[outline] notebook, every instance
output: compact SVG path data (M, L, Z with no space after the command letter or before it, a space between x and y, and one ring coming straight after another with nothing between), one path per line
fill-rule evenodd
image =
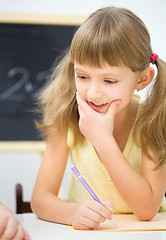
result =
M112 232L121 231L166 231L166 213L158 213L152 220L148 221L141 221L133 214L113 214L113 218L116 223L116 227L110 220L107 220L103 223L102 223L95 229L89 231L108 231ZM74 232L80 231L82 230L76 230L71 227L70 227Z

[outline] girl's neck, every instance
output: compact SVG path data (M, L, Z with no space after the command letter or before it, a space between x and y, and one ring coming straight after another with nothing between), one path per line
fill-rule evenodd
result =
M134 97L133 97L128 106L117 114L115 117L115 129L117 130L123 128L126 124L127 126L129 122L135 120L136 115L138 106L138 99L137 99Z
M114 133L114 137L118 145L122 152L123 152L125 146L132 128L136 117L138 106L138 99L137 99L133 97L129 105L122 111L116 116L115 120Z

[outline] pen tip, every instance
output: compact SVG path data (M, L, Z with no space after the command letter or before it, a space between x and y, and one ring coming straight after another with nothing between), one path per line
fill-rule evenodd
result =
M111 219L110 219L115 226L116 226L116 224L114 220L113 219L112 217Z

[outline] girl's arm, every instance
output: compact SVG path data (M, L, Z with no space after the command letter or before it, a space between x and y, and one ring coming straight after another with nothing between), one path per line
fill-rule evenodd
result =
M77 204L73 203L68 203L62 200L57 197L61 184L65 169L67 161L69 151L66 144L67 140L67 132L65 131L60 134L53 139L53 137L50 137L47 143L47 147L40 167L34 189L32 197L31 204L32 209L36 214L39 217L45 220L61 223L71 224L71 217L73 213L78 206Z
M97 112L90 108L88 104L81 99L77 93L77 99L79 112L80 116L79 125L80 129L83 134L94 146L101 160L105 166L111 178L120 194L136 216L141 220L148 220L155 216L155 215L159 210L166 188L166 165L158 170L154 170L157 158L151 149L148 150L155 161L150 160L144 153L142 158L141 167L141 173L137 173L129 164L124 157L113 136L114 124L114 120L116 112L120 103L117 101L112 102L112 103L106 114L101 114Z
M113 137L109 139L104 139L103 145L101 145L105 147L98 146L97 151L109 174L117 189L125 201L129 206L135 215L141 220L149 220L154 217L159 210L161 203L163 199L166 188L166 166L163 167L157 170L154 170L155 166L155 161L150 160L145 154L143 154L141 166L141 173L137 173L129 164L124 157L116 143ZM155 159L155 155L151 152L152 157Z
M50 138L47 144L47 148L42 162L39 170L31 201L32 210L34 211L39 218L49 221L65 224L73 225L74 228L79 229L90 229L95 227L101 222L105 221L105 219L111 217L112 208L110 203L105 202L105 207L93 200L86 201L80 205L76 203L68 202L62 200L57 197L60 187L64 173L68 157L69 151L67 145L67 131L65 131L54 138Z

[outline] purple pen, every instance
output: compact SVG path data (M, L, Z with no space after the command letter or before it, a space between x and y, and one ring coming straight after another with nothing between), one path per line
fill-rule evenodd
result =
M75 165L72 165L71 168L77 177L81 182L92 197L94 200L98 202L104 206L103 203L102 203L94 192L86 181L83 177L78 170ZM113 219L114 218L109 219L112 221L115 226L116 224Z

